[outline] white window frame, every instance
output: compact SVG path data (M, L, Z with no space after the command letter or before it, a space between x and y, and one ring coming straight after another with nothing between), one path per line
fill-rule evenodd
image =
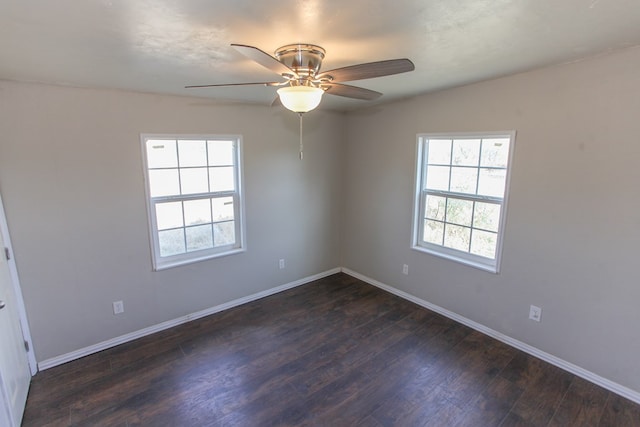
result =
M411 248L415 250L462 263L492 273L499 273L500 268L507 213L508 199L516 132L512 131L439 133L417 134L414 200L411 237ZM491 138L510 138L510 143L506 171L504 196L502 198L482 196L445 191L426 190L425 186L427 175L428 141L432 139L489 139ZM425 202L427 193L451 198L484 202L495 203L501 205L501 212L496 241L496 251L494 259L484 257L467 252L424 241L423 236Z
M140 134L144 172L144 178L151 251L154 272L178 266L239 253L246 251L246 235L242 171L242 139L241 135L161 134ZM194 194L152 197L151 192L146 145L147 140L162 140L173 141L184 140L213 141L217 140L234 141L235 187L233 191L208 192ZM160 256L160 250L158 230L156 215L156 204L169 201L184 201L220 197L232 197L234 206L235 235L236 241L233 245L218 246L213 248L193 251L164 257ZM182 228L187 228L186 224Z

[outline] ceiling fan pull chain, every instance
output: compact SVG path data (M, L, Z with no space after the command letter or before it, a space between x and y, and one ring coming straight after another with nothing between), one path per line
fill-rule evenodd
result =
M300 160L304 159L303 158L303 121L302 116L303 118L303 113L297 113L299 114L300 122L300 135L299 154Z

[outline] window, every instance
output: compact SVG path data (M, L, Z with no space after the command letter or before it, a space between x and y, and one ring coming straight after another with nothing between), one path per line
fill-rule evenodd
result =
M506 211L506 202L509 177L509 165L514 142L515 132L502 132L481 134L456 134L418 135L417 165L412 248L457 261L492 272L498 273Z
M241 189L240 158L240 136L196 136L141 135L145 163L147 200L154 269L159 270L188 263L244 251L243 203Z

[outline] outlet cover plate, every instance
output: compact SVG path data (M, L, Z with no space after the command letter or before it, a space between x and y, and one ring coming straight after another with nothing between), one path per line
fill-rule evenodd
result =
M540 323L541 319L542 309L539 307L532 305L530 307L529 319L533 320Z
M124 306L123 301L114 301L113 304L113 311L114 315L116 314L120 314L124 312Z

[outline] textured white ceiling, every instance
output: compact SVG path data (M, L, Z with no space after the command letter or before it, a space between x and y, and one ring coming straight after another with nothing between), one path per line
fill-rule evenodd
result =
M351 83L385 93L381 102L590 56L609 50L640 45L640 0L226 0L2 0L0 4L0 79L53 83L77 86L125 89L138 91L207 97L269 105L275 96L275 88L258 86L204 89L184 89L184 85L278 80L278 76L245 58L230 47L231 43L254 45L270 53L282 45L301 42L320 45L328 51L322 69L393 58L409 58L417 65L414 72ZM323 108L354 109L371 103L324 95Z

